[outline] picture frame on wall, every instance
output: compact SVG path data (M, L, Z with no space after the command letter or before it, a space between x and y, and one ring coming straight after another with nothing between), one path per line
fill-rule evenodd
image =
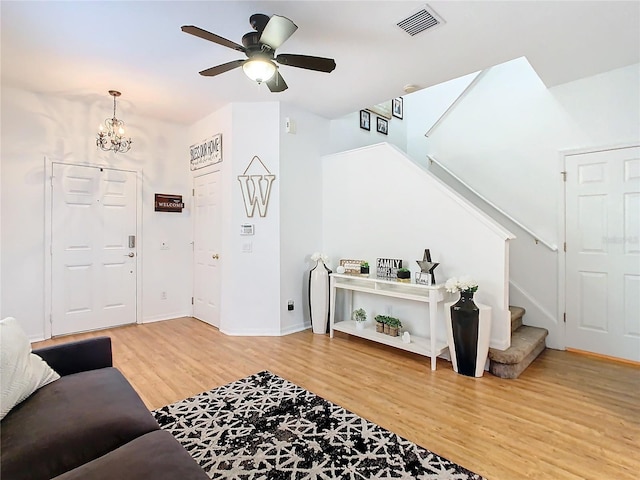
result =
M403 100L402 96L397 98L392 99L392 116L400 119L403 119Z
M377 117L377 132L386 135L388 135L388 122L385 118Z
M361 128L365 130L370 131L370 114L371 113L366 110L360 110L360 128Z

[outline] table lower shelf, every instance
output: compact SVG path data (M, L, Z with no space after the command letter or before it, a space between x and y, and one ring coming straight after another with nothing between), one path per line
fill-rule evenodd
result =
M411 343L404 343L401 336L395 337L381 333L376 332L375 325L371 325L368 321L363 329L358 329L354 320L335 322L333 325L333 330L338 331L373 341L428 357L437 356L446 351L448 347L446 342L436 340L435 347L435 352L431 352L431 340L427 337L419 337L411 334Z

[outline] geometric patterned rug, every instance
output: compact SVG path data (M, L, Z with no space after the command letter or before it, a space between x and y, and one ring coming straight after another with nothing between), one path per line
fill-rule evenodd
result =
M266 480L271 479L400 479L483 480L480 476L336 405L268 371L264 371L232 383L153 411L154 416L162 428L172 433L212 479Z

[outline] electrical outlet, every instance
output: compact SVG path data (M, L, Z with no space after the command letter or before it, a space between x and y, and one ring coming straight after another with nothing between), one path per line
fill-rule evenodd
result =
M167 293L166 291L162 291L161 294L161 300L166 300L167 298Z
M293 311L294 309L294 301L289 299L287 307L288 311Z

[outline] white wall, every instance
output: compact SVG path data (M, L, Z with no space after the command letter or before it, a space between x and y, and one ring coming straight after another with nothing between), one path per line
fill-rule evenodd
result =
M640 68L637 64L549 89L545 87L525 59L521 58L492 68L448 115L427 140L427 151L484 196L531 229L549 243L561 245L563 233L558 227L562 214L560 171L560 152L577 148L612 145L636 141L640 136ZM512 303L527 307L525 323L550 329L547 345L556 348L564 348L564 327L559 320L558 279L558 255L540 244L536 245L531 237L507 222L518 236L511 246Z
M640 64L634 64L626 67L554 87L548 90L552 97L566 113L578 132L576 138L567 138L561 147L562 149L578 147L609 145L637 141L640 137Z
M221 332L234 335L278 335L280 331L280 250L279 246L280 198L279 104L275 102L237 103L232 105L233 155L232 162L231 198L230 251L225 256L231 260L223 267L223 296L225 302L221 317ZM257 211L253 217L247 218L237 176L244 173L254 156L258 156L276 179L273 183L266 217L260 217ZM239 235L240 224L250 223L255 225L255 235L251 237L252 253L243 253L241 244L248 239ZM250 173L263 174L264 172L251 169Z
M221 300L221 332L232 335L277 335L295 332L310 327L306 291L307 257L321 246L321 156L326 146L328 135L328 120L277 102L231 104L196 123L189 130L189 142L195 143L220 132L223 136L223 163L197 171L198 175L215 170L221 170L223 181L222 204L223 208L221 266L222 275ZM260 217L256 209L254 217L247 217L237 176L244 173L252 159L256 154L276 178L272 186L266 217ZM240 236L240 224L251 223L255 226L255 236ZM285 118L290 118L295 125L295 133L286 133L284 126ZM244 243L252 243L252 253L243 252ZM294 311L287 311L287 300L294 300ZM261 174L254 165L249 173Z
M280 299L281 317L281 333L287 333L311 326L308 302L308 273L311 266L309 257L313 252L322 250L322 155L326 153L329 134L329 121L325 119L285 104L281 104L280 133L280 198L281 202L280 247L281 268L280 273L281 295ZM286 117L292 120L296 133L287 133L283 127ZM286 307L288 300L294 300L294 311L288 311Z
M190 144L195 144L218 133L222 133L222 145L223 159L221 163L196 171L194 175L201 175L217 170L221 170L221 231L222 243L220 255L221 277L220 320L220 332L231 335L278 335L280 330L279 291L280 260L279 243L279 193L280 187L279 132L279 104L275 102L258 103L237 103L228 105L206 117L190 127L188 135ZM276 178L272 187L266 217L260 217L257 208L253 217L247 217L237 176L244 173L254 156L258 156ZM247 223L255 226L255 236L240 236L240 226ZM251 243L252 250L249 254L242 251L244 243ZM255 170L255 165L249 173L260 174L265 173Z
M359 128L360 115L358 111L330 121L330 135L327 153L336 153L350 150L383 142L389 143L408 153L417 163L425 163L427 150L425 134L478 75L480 71L455 79L403 96L403 119L392 117L389 121L389 132L387 136L376 132L376 115L371 112L371 131Z
M420 164L427 164L427 139L425 135L469 86L481 72L475 72L413 93L405 97L405 114L408 119L407 128L406 150L409 156Z
M64 96L44 95L2 86L2 121L0 159L1 177L2 269L1 316L14 316L22 321L28 335L34 340L44 338L45 322L50 312L45 312L44 299L45 227L44 222L45 194L45 156L51 161L97 164L118 168L141 170L143 195L141 237L139 259L142 263L142 291L138 293L142 306L142 322L190 314L191 280L190 214L188 210L179 215L153 212L154 193L188 194L188 152L185 127L136 116L135 106L125 100L119 102L118 116L125 120L128 132L133 138L133 147L128 154L116 154L97 151L95 141L97 126L111 113L112 103L109 95L84 97L80 94ZM167 240L171 246L170 254L159 249L161 240ZM162 301L160 291L167 291L167 299Z
M421 259L425 247L430 249L433 261L441 263L435 271L437 283L443 283L451 276L472 275L481 286L475 297L479 302L493 307L492 347L503 349L509 346L510 338L507 286L508 278L508 243L509 233L462 199L429 173L423 170L397 149L386 143L342 153L326 156L323 162L323 249L332 259L331 265L334 269L340 258L352 258L366 260L373 266L377 258L399 258L413 273L419 270L415 260ZM380 308L393 308L400 318L408 323L410 331L424 332L425 325L414 319L426 314L424 310L411 312L408 306L387 301L385 306L371 305L379 311L368 310L371 315L387 312Z

